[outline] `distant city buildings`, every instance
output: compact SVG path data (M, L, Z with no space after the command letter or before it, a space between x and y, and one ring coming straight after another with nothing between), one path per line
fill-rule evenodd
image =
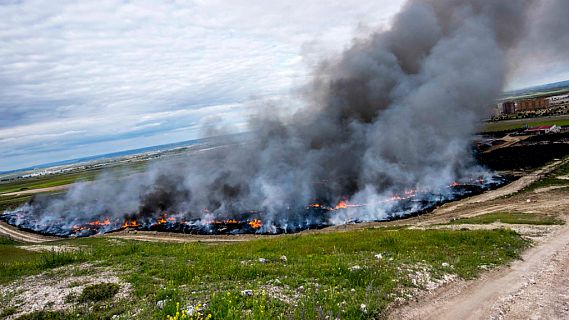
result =
M534 111L542 109L545 109L549 107L549 99L547 98L533 98L531 99L525 99L517 101L516 104L515 111L517 112L530 111Z
M495 116L509 115L519 113L535 111L544 110L551 108L565 106L569 106L569 94L563 94L554 96L544 97L526 98L499 102L496 107Z

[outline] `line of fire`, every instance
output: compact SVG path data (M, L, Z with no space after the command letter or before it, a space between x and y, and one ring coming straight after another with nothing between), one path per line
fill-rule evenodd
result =
M16 210L0 216L1 219L22 229L43 234L64 237L84 237L100 234L128 230L171 232L190 234L213 235L252 234L273 234L292 233L310 229L319 229L333 225L339 220L344 224L364 222L369 220L354 219L341 217L363 217L362 213L373 207L385 208L385 218L379 221L399 219L426 213L447 202L457 200L493 189L511 181L512 177L494 176L488 179L480 177L462 182L454 182L440 191L409 189L374 203L353 203L346 197L334 204L324 200L317 200L302 207L289 208L299 218L293 221L279 222L266 220L264 211L258 210L249 210L244 212L223 214L219 213L213 214L206 208L201 209L201 219L187 219L188 214L166 210L159 212L153 217L142 217L136 213L125 214L123 219L108 217L104 214L96 215L97 219L81 223L71 224L63 219L55 223L44 224L24 210ZM346 212L359 213L355 214L342 215Z

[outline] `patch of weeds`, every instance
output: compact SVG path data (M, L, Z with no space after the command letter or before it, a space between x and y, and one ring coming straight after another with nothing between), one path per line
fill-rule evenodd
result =
M450 221L448 224L490 224L495 222L499 222L507 224L519 224L542 225L561 225L566 224L564 220L548 215L530 213L510 212L494 212L468 218L461 218Z
M73 281L69 283L68 287L70 288L77 287L83 284L82 283L81 281Z
M77 301L78 300L78 296L77 293L73 292L69 294L64 298L64 302L67 303L72 303Z
M11 239L1 236L0 237L0 245L15 245L19 243Z
M554 170L545 177L533 183L522 190L521 192L531 192L537 189L545 187L556 186L569 186L569 179L559 179L558 176L567 176L569 173L569 161Z
M61 311L34 311L36 312L29 313L21 316L16 319L18 320L63 320L67 319L65 313Z
M168 320L207 320L212 319L212 315L208 314L206 315L202 313L203 310L202 305L198 305L190 310L186 309L180 309L180 304L176 302L176 309L174 315L167 315L166 318Z
M4 308L0 314L0 318L4 318L12 315L16 313L17 311L17 309L13 307L6 307L8 308Z
M81 294L78 298L78 302L96 302L110 299L116 295L119 291L120 287L117 283L100 283L99 284L95 284L87 286L84 288Z
M0 264L0 283L6 283L14 280L21 276L32 275L65 265L89 260L89 253L84 251L62 252L51 251L49 252L37 252L29 251L19 247L16 243L9 240L3 240L0 244L0 257L2 257Z
M236 292L224 292L226 293L213 294L208 307L204 313L206 317L210 316L215 319L276 319L284 317L285 309L285 304L278 300L270 298L265 292L256 293L249 296Z
M77 262L85 261L86 259L85 255L82 251L72 252L62 252L52 251L46 254L43 254L39 263L39 269L49 269L69 264Z
M92 275L96 272L96 269L94 268L83 267L77 266L71 270L71 274L76 277L80 277Z

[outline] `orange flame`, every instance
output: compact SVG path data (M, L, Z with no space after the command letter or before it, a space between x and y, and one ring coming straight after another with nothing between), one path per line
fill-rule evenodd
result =
M253 229L257 229L261 228L263 224L261 220L257 219L254 219L248 222L248 223Z
M89 225L95 227L110 225L110 220L108 219L106 219L102 221L96 220L87 223L87 225Z
M347 203L345 202L347 201L341 200L335 207L335 209L344 209L348 207Z
M125 221L122 226L122 228L137 227L139 226L138 222L134 219L125 219Z

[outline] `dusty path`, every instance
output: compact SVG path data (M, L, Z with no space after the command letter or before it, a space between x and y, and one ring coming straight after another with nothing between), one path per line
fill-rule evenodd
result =
M522 141L530 137L532 135L520 136L512 136L508 135L500 139L505 141L505 142L501 144L490 147L489 149L483 152L484 153L490 153L498 149L505 148L509 147Z
M240 242L252 240L261 237L256 235L236 235L232 236L222 235L194 235L174 233L143 231L126 232L121 232L111 233L100 236L104 237L124 239L129 240L133 240L153 242L170 242L177 243L200 242L216 243L223 242Z
M522 259L496 270L485 273L480 278L470 281L458 281L418 297L418 301L392 311L390 318L395 319L569 319L569 225L559 226L512 226L514 230L535 241L535 245L522 254ZM538 189L534 191L511 195L523 188L558 165L569 161L565 159L535 172L509 185L491 192L455 203L450 203L426 215L403 221L415 228L492 228L498 225L474 226L459 225L451 226L439 226L435 225L460 217L469 217L496 211L513 211L552 215L563 217L567 220L569 216L569 188L557 186Z
M17 196L31 194L35 194L40 193L57 191L69 189L72 185L73 184L68 184L64 185L50 187L33 189L13 192L5 193L0 194L0 196Z
M441 208L437 209L437 213L443 213L453 211L465 205L484 202L492 200L515 193L530 185L558 167L568 162L569 162L569 157L562 160L556 161L537 170L536 170L501 188L472 197L464 199L463 201L453 202L443 205Z
M6 236L10 239L21 242L34 243L40 243L57 240L60 240L60 238L53 237L49 237L21 230L6 223L0 220L0 235Z
M516 261L509 267L504 267L498 271L488 273L476 280L459 282L442 289L418 303L413 304L394 311L389 317L396 319L569 319L569 226L565 226L550 234L537 245L524 253L521 260Z

